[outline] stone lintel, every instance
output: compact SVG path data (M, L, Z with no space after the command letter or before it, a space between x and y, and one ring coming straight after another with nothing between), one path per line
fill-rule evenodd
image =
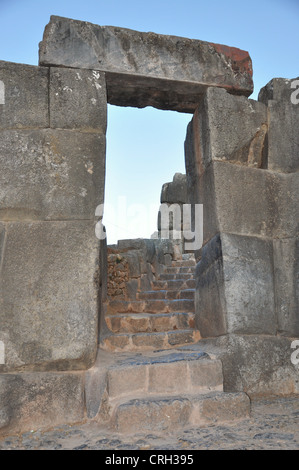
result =
M194 112L200 97L207 87L222 87L234 94L249 96L253 92L252 65L248 52L235 48L203 41L153 33L140 32L118 27L96 25L89 23L56 16L52 16L45 30L43 40L40 44L39 59L41 65L50 66L60 66L98 70L106 73L108 103L123 106L132 106L139 107L152 106L162 109L176 110L183 112Z

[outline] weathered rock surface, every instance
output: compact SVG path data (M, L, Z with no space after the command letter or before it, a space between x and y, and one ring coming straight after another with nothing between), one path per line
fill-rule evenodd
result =
M278 78L274 78L260 91L258 100L268 105L269 121L268 163L268 168L275 171L281 171L287 173L299 171L299 135L298 131L299 125L299 103L297 98L298 94L299 78L290 79Z
M243 96L233 96L225 90L218 88L208 88L196 111L193 120L193 136L197 158L198 172L199 176L204 172L212 161L216 161L229 162L237 164L257 168L265 167L265 141L268 129L267 116L267 108L265 104L249 99Z
M99 242L94 235L94 223L86 221L38 222L12 222L0 225L5 231L0 234L0 246L5 236L1 257L0 300L0 338L5 344L6 359L4 365L0 365L0 371L6 372L18 370L74 370L89 368L95 359L97 344L98 320L99 313L98 298L99 285L96 274L99 270Z
M6 363L0 365L0 372L60 370L83 370L91 366L95 359L98 339L99 307L100 292L105 290L105 275L100 266L104 265L103 246L95 236L95 208L103 202L105 174L106 88L103 74L62 68L37 67L4 62L0 62L0 78L4 93L0 111L0 338L4 345Z
M137 432L149 432L153 430L165 431L183 428L189 425L197 426L201 426L208 423L211 424L248 419L250 410L250 402L248 397L242 393L236 394L210 393L204 396L192 397L178 397L171 399L144 399L132 400L120 406L117 412L115 420L115 426L117 431L130 433Z
M292 337L299 337L299 237L296 238L280 239L273 240L274 262L275 290L276 310L278 326L278 330L281 335Z
M74 132L72 130L41 129L37 130L6 130L0 131L0 220L72 220L87 219L94 220L96 205L103 203L104 195L105 169L105 159L98 156L105 156L105 136L96 133Z
M59 17L53 15L45 30L43 41L40 45L40 64L99 70L105 72L107 85L108 103L136 107L152 106L163 109L172 109L185 112L193 112L203 92L208 86L225 88L236 94L250 95L253 89L251 60L247 52L227 46L173 36L160 35L151 32L145 33L117 27L95 25L90 23Z
M217 338L201 341L201 349L210 355L221 360L223 365L224 389L227 392L234 392L243 391L253 398L269 396L287 396L294 395L298 397L299 391L298 366L291 363L291 355L293 351L291 345L293 338L268 335L238 335L232 334Z
M107 123L107 111L106 86L104 74L97 71L78 69L79 70L59 67L50 67L50 128L73 129L90 132L95 131L105 134Z
M197 284L195 302L197 325L203 337L214 337L230 333L253 334L276 334L277 329L275 313L273 272L273 254L272 244L260 238L247 237L222 233L211 240L202 250L202 258L197 267L196 272Z
M187 192L186 179L186 175L180 173L176 173L173 178L173 182L165 183L162 187L160 201L162 203L172 204L175 203L179 204L183 204L187 203Z
M242 165L219 161L215 161L210 164L205 172L197 180L198 187L197 202L204 205L203 218L203 230L205 243L219 232L224 232L273 238L283 238L294 237L298 234L299 206L299 179L297 173L286 174L279 172L268 171L258 168L249 168Z
M4 101L1 105L0 118L0 129L18 128L16 129L44 128L49 127L49 71L48 67L37 67L33 66L0 61L0 80L3 84L3 95Z
M297 122L299 106L292 99L296 80L274 79L260 93L260 102L254 101L242 96L234 96L219 88L209 88L200 103L188 128L185 145L188 198L190 202L203 204L204 249L198 254L201 259L197 269L197 283L195 315L202 335L207 337L233 333L253 335L282 335L292 337L298 336L298 236L299 204L298 153Z
M158 232L152 236L163 239L169 237L173 239L184 240L183 230L190 230L191 218L191 213L187 215L187 209L183 205L188 203L187 179L185 174L179 173L175 173L172 182L164 183L162 187L160 198L161 205L158 213L157 226Z
M24 430L31 430L40 427L48 428L53 426L81 421L84 417L84 379L83 374L77 374L73 373L63 374L47 372L43 373L0 374L0 400L1 404L0 423L0 435L6 435L8 428L10 433L17 433Z

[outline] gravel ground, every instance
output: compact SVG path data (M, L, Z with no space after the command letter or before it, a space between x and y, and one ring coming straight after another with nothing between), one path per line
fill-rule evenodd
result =
M116 451L127 450L178 450L182 451L193 450L299 450L299 398L285 398L283 399L275 399L261 400L252 402L252 414L250 419L232 424L206 426L206 427L189 428L171 433L159 433L131 435L121 435L108 432L93 422L72 426L63 426L51 430L31 432L16 436L10 436L0 440L0 450L112 450Z

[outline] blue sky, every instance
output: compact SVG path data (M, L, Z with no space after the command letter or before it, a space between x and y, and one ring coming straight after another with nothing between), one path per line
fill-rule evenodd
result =
M38 44L42 39L43 31L51 15L58 15L103 25L110 25L204 40L236 47L249 51L253 64L255 90L251 98L257 99L258 90L274 77L294 78L299 76L299 0L253 0L249 2L210 0L191 0L177 1L153 0L149 1L135 0L0 0L0 60L38 65ZM108 243L113 243L119 238L149 237L156 228L155 224L162 184L171 180L175 172L184 172L184 143L186 127L192 116L180 113L160 111L149 108L142 110L109 106L108 113L106 202L111 211L105 211L105 222L108 234ZM150 211L150 206L154 205L151 218L141 219L136 216L142 205ZM124 215L124 200L129 211ZM113 207L115 214L112 218Z

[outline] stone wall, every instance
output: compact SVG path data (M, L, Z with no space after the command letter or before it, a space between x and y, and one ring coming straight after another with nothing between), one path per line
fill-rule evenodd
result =
M290 363L290 340L299 336L298 243L299 198L298 175L298 106L290 102L291 80L275 79L262 90L258 101L247 99L253 89L251 59L246 51L206 42L100 26L52 16L40 47L40 67L0 62L0 328L1 353L0 376L0 434L43 426L80 421L86 416L86 399L85 380L100 384L101 378L93 371L99 340L108 333L104 315L107 304L107 294L129 298L161 272L162 267L181 253L181 245L172 244L165 240L123 240L117 246L123 270L115 268L114 248L110 247L111 258L107 261L105 240L99 241L95 235L95 210L104 200L107 101L113 104L142 107L150 105L158 108L194 113L186 138L186 170L189 202L204 204L204 244L197 269L196 312L197 324L203 337L207 338L201 347L214 349L223 361L226 390L241 390L251 394L276 393L285 394L298 392L298 372ZM117 291L107 273L118 276L122 287Z
M95 207L103 202L105 174L106 93L104 74L87 70L50 67L38 67L4 62L0 62L0 80L3 84L3 99L0 105L0 339L4 346L4 363L0 365L0 426L2 433L7 429L18 430L20 426L51 425L62 422L73 422L84 417L84 371L95 362L98 342L98 320L100 313L99 287L101 275L100 244L95 235Z
M107 293L110 298L119 298L123 299L126 295L127 282L129 281L129 268L127 259L118 253L113 253L111 249L108 248L108 266Z
M209 88L200 103L188 128L185 146L189 201L204 204L204 245L200 254L201 259L197 267L196 311L197 325L204 338L220 338L227 334L230 355L225 354L227 369L226 383L229 390L242 383L248 393L281 393L294 393L298 388L298 372L290 361L292 351L290 346L292 339L299 336L299 287L298 280L299 253L298 249L299 231L299 160L298 147L299 106L291 102L291 80L274 79L260 92L259 101L233 96L224 90ZM262 341L267 343L268 352L266 361L249 362L248 357L257 346L262 355ZM243 378L234 383L231 377L232 362ZM288 386L280 386L284 380L284 370ZM244 344L244 353L240 354L240 344Z
M165 229L170 231L170 236L174 235L173 234L173 230L177 228L173 224L175 220L178 226L179 230L183 231L183 204L187 204L187 194L186 175L180 173L176 173L173 178L174 181L163 184L161 192L160 201L162 205L166 205L169 209L169 216L166 221L163 222L167 224L166 226L162 226L161 215L161 210L159 211L158 216L158 222L157 224L158 232L155 236L163 237L163 233L162 233ZM177 215L170 209L176 205L179 207L180 216L178 220L174 219Z
M49 67L38 67L0 62L0 78L5 86L5 104L1 105L0 124L0 224L1 268L0 291L1 306L0 319L0 339L5 343L5 365L0 365L0 371L59 369L83 369L89 367L95 359L97 339L98 295L97 279L99 268L99 243L94 234L95 207L103 202L105 174L106 101L104 76L92 71Z

